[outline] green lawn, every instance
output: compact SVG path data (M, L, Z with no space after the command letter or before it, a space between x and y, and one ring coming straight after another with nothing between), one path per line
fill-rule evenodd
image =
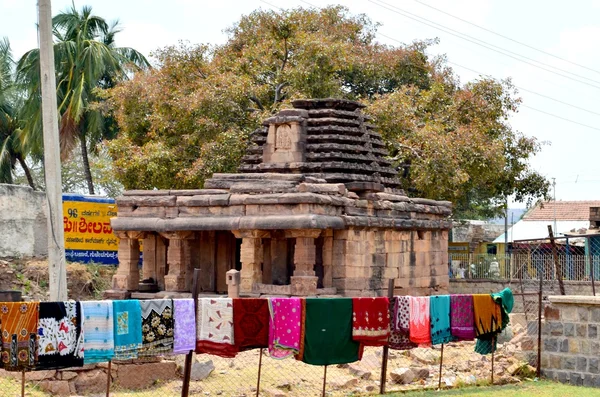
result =
M518 385L485 387L468 387L444 391L437 391L415 392L391 394L393 396L437 397L455 396L468 397L529 397L533 396L540 397L566 397L570 396L593 397L600 397L600 389L573 386L547 381L535 382L529 381Z

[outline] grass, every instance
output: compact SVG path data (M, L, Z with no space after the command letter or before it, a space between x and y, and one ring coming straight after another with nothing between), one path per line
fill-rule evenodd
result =
M530 381L517 385L504 386L484 387L480 388L476 387L467 387L444 391L428 391L390 394L386 396L393 396L398 397L402 396L417 397L443 397L450 396L473 397L528 397L532 396L541 397L562 397L578 395L588 397L600 397L600 389L574 386L548 381L544 381L536 382Z

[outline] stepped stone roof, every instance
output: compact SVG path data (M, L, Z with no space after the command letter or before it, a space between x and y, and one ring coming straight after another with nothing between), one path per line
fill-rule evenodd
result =
M294 109L282 110L276 115L264 121L262 128L255 131L252 138L252 144L248 149L239 171L243 173L277 172L282 173L301 173L307 176L323 179L329 183L344 183L349 190L356 191L366 190L373 191L383 191L385 187L396 189L399 185L396 171L386 157L388 153L382 140L374 125L370 123L371 118L362 113L363 104L354 101L338 99L312 99L292 101ZM274 125L280 126L288 123L297 123L302 125L305 135L303 145L297 148L304 153L300 161L286 162L268 162L264 155L268 148L268 137L270 128Z
M417 230L421 229L446 230L450 228L451 203L418 198L408 198L400 188L396 173L386 158L387 152L379 135L360 110L365 106L355 101L333 99L294 100L294 109L286 109L267 119L255 134L238 173L216 174L205 182L203 189L180 190L128 191L117 200L118 216L110 221L115 231L171 231L279 229L344 229L350 227L364 227Z

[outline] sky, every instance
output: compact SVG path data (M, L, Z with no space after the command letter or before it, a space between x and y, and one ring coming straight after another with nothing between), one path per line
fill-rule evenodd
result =
M579 0L570 2L555 0L343 0L335 2L327 0L172 0L168 1L148 0L74 0L76 7L90 4L95 14L110 20L118 19L123 30L117 37L117 45L133 47L147 55L157 48L177 43L180 39L192 43L222 44L228 39L224 29L233 25L241 16L258 9L274 10L278 8L321 7L331 4L345 5L353 14L365 14L380 25L377 41L391 45L439 37L440 43L428 49L431 56L444 55L463 84L484 75L499 79L511 78L523 101L521 109L509 120L515 129L544 143L541 153L531 159L531 166L550 179L556 178L556 200L579 200L600 199L600 162L597 157L600 143L600 0ZM0 0L0 37L8 37L16 57L37 46L37 10L35 0ZM52 0L53 14L68 8L72 2L68 0ZM525 207L515 203L513 207Z

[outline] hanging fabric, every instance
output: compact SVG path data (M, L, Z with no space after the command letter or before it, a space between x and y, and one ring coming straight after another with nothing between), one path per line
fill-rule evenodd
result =
M264 348L268 347L269 328L269 307L267 299L259 298L244 298L242 299L233 299L233 312L234 326L235 344L239 351L255 348Z
M223 357L234 358L237 352L234 342L233 313L233 303L231 298L200 298L198 301L197 322L196 353L204 353L217 355Z
M417 347L416 343L411 342L409 337L410 319L410 296L397 296L393 298L393 316L391 324L392 328L389 339L389 348L397 350L408 350Z
M450 295L451 305L451 334L458 340L471 340L475 339L475 323L473 311L474 311L473 304L473 295L460 294L462 295Z
M362 356L362 345L352 339L352 298L306 298L306 304L305 343L303 361L308 364L319 365L344 364L358 361Z
M409 304L410 302L410 327L409 334L411 342L421 345L431 345L430 301L429 296L425 296L423 297L410 297Z
M33 369L36 364L37 358L37 329L39 317L39 302L6 302L0 304L0 325L2 332L2 362L4 370L15 371Z
M79 367L83 365L83 336L81 326L81 306L79 302L71 301L64 302L41 302L39 307L38 338L38 361L36 365L36 369L57 369L71 367Z
M477 331L477 340L475 348L476 352L482 354L489 354L496 350L498 334L508 326L509 322L509 313L511 313L514 305L514 297L510 288L506 288L500 292L488 295L495 306L491 310L489 300L483 296L474 295L475 318L477 327L481 324L481 334L479 328ZM489 325L490 332L485 332L485 325Z
M153 299L140 301L142 334L142 345L138 356L155 356L169 354L173 353L174 328L173 309L173 301L170 299Z
M382 346L387 345L390 331L389 299L386 297L372 297L368 298L352 298L353 312L353 316L352 321L353 325L352 332L352 338L366 346Z
M268 343L269 353L272 358L281 359L300 352L302 325L301 321L302 315L302 299L298 298L269 298L269 311L270 315L269 328L269 336Z
M430 297L430 310L431 332L431 339L432 345L447 343L454 340L451 333L450 320L450 295L437 295Z
M174 331L173 354L184 354L189 352L195 350L196 340L196 317L193 299L173 299L174 319Z
M112 301L80 301L83 318L84 348L84 364L89 364L110 361L114 356L114 344L113 305Z
M138 358L138 352L142 345L142 334L140 301L136 300L113 300L114 326L114 348L115 354L114 358L117 360L125 360Z

